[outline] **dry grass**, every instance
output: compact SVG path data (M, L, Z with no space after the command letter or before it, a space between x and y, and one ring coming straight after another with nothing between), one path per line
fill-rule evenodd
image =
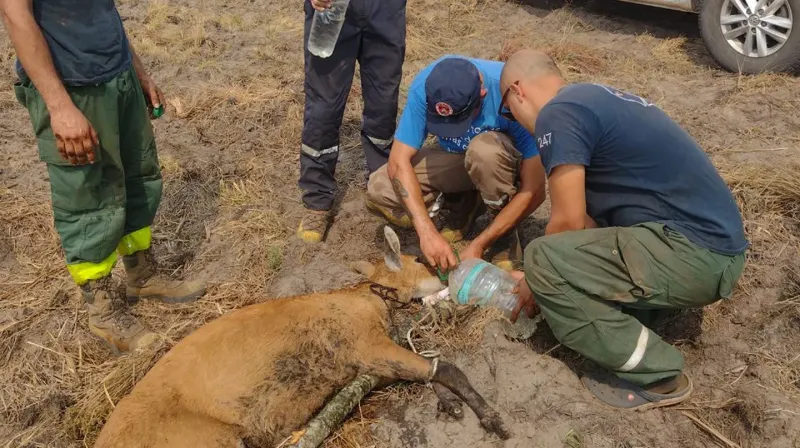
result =
M782 261L796 254L798 243L797 237L800 224L800 165L793 163L783 166L759 164L742 164L722 171L739 203L743 214L746 231L752 247L748 262L748 269L739 286L747 291L754 288L779 284L784 274L776 267L781 265Z
M203 323L234 309L269 297L275 279L321 255L293 249L289 241L297 218L297 159L303 111L302 11L297 1L221 5L215 1L118 0L130 37L168 95L168 117L155 123L166 186L155 235L157 254L170 274L203 276L212 283L207 296L196 304L170 307L153 303L138 304L135 312L168 341L156 355L114 358L89 335L81 302L65 273L58 237L53 228L44 170L36 164L29 126L10 89L12 50L6 37L0 38L0 62L4 84L0 88L0 109L10 124L0 124L0 136L9 141L8 158L0 160L0 367L0 438L5 446L90 446L109 411L166 349ZM649 97L678 119L709 150L721 155L769 136L770 132L737 125L736 118L756 120L760 111L753 104L768 104L773 123L796 127L797 98L781 93L800 90L797 78L772 75L752 77L721 76L710 81L714 102L698 102L681 91L681 85L711 79L711 70L697 65L684 38L660 39L648 35L628 39L630 50L604 38L601 31L570 8L558 9L540 21L527 17L521 9L500 0L414 0L409 2L406 58L402 96L418 68L447 52L503 60L519 48L532 47L549 51L572 81L606 82ZM797 290L786 287L780 301L763 304L764 311L736 335L754 343L743 378L731 385L740 373L723 375L725 398L696 403L699 415L739 442L769 440L757 434L767 421L788 411L767 406L753 393L763 390L797 398L800 378L793 325L800 319ZM799 252L800 165L742 163L722 157L717 162L740 203L752 248L736 300L759 300L762 289L798 285L782 266ZM438 349L448 354L476 348L481 343L485 324L496 316L490 311L460 309L413 333L419 349ZM424 386L397 386L371 395L325 445L329 448L378 446L369 429L389 402L423 400ZM343 148L356 148L362 108L357 77L342 126ZM339 261L375 254L366 237L357 232L324 255ZM707 309L703 330L731 332L732 305L719 304ZM361 166L343 159L356 153L345 152L337 177L357 186ZM779 141L782 146L799 143L796 133ZM711 108L718 105L726 110L709 118ZM591 447L591 434L580 434L582 441ZM417 308L415 318L422 318L426 311ZM330 278L330 288L340 279Z

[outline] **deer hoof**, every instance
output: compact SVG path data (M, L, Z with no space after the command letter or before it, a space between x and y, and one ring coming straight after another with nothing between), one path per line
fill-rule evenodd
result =
M452 399L441 399L440 397L437 407L438 413L443 413L447 415L456 420L463 420L464 414L462 408L462 404L460 400L454 398Z
M486 416L480 420L482 427L487 431L495 434L502 439L506 440L510 438L510 434L499 415L495 413L495 414Z

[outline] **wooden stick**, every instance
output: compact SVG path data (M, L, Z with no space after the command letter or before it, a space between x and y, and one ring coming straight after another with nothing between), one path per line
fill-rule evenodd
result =
M741 448L739 445L729 439L717 430L706 423L701 419L692 413L685 411L681 411L681 413L690 419L701 428L703 429L715 437L720 441L730 448Z
M378 383L379 378L371 375L361 375L355 379L334 396L316 416L300 431L294 432L286 448L315 448L321 445L332 432L359 403Z

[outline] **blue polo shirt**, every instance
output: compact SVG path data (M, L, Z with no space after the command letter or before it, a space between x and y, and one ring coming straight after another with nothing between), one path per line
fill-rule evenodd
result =
M498 115L501 100L500 77L503 66L502 62L468 58L464 58L473 63L483 75L484 87L488 94L483 98L480 112L464 135L456 138L437 138L442 149L448 152L461 154L465 153L472 139L483 132L496 131L505 133L514 140L516 147L521 153L524 160L538 155L536 144L531 134L518 123L510 121ZM406 104L400 119L396 133L395 139L418 150L421 148L429 133L426 127L426 104L425 83L428 76L438 62L447 58L464 57L453 55L447 55L432 63L417 74L410 87Z
M75 86L98 85L109 81L130 68L132 59L122 21L115 6L114 0L33 0L33 15L43 34L51 54L56 70L65 85ZM17 60L17 70L20 78L26 79L25 72Z
M707 156L691 136L659 108L642 98L607 86L591 84L574 84L564 88L541 111L535 125L535 132L544 167L548 176L555 167L566 164L585 165L587 213L601 226L631 226L646 222L658 222L682 234L697 245L720 254L737 255L745 251L748 245L744 231L742 218L732 193Z

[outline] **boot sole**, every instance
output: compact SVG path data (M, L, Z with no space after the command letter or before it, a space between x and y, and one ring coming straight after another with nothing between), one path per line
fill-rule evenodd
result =
M185 296L177 297L168 297L157 295L145 295L127 294L127 298L128 302L133 303L137 302L142 299L147 300L155 300L171 304L176 304L193 302L202 297L205 293L205 289Z

